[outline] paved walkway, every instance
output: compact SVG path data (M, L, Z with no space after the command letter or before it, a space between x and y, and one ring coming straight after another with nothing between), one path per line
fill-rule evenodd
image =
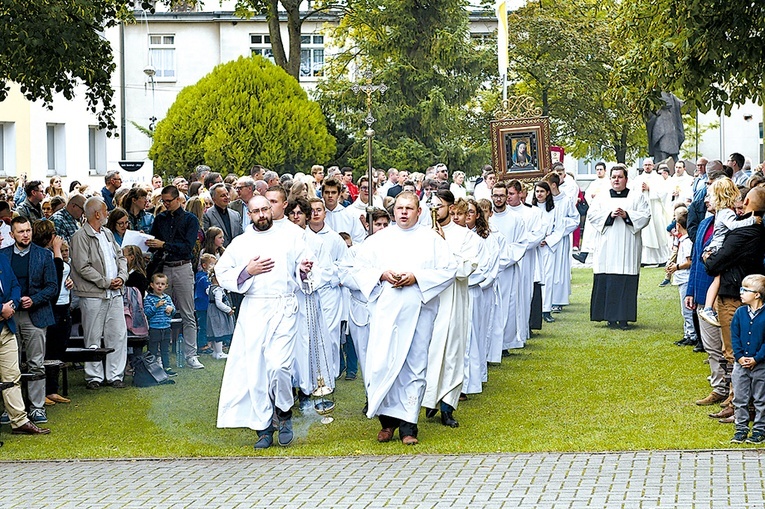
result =
M1 508L206 508L298 508L456 507L599 508L761 508L765 506L765 453L750 448L730 451L668 452L509 454L444 456L427 455L308 458L268 458L23 462L0 462L3 472L0 501ZM56 490L46 490L44 486L55 486Z

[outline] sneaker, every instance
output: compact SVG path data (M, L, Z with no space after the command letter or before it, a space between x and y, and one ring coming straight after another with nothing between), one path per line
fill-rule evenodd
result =
M11 421L10 420L9 414L5 411L4 410L1 416L0 414L0 425L10 425Z
M179 374L178 373L169 368L164 370L169 377L175 377Z
M719 322L717 313L711 308L706 308L698 313L698 316L705 321L713 326L720 327L720 322Z
M658 286L661 287L665 287L670 285L670 280L665 278Z
M48 421L46 412L44 408L34 408L28 412L28 417L33 423L38 424L47 423Z
M548 323L552 323L556 320L552 317L550 312L544 312L543 315L543 320Z
M750 437L746 439L746 443L753 444L760 444L764 442L765 442L765 433L764 433L760 431L754 431Z
M279 420L279 434L278 439L279 445L284 447L289 445L293 440L294 436L292 428L292 422L290 418L285 420Z
M748 432L749 431L743 430L738 430L740 431L736 431L733 437L730 441L730 443L740 444L745 442L747 440Z
M218 360L226 359L228 358L228 354L222 352L220 353L214 353L212 354L212 358Z
M204 365L198 360L197 356L191 356L186 359L188 367L194 369L203 369Z

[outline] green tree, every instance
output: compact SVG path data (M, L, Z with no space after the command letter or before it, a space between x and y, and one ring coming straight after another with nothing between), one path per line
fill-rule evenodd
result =
M631 161L647 145L643 115L633 108L622 94L609 88L613 62L618 56L609 43L614 38L613 21L604 2L592 0L568 0L541 4L531 3L509 15L509 80L514 83L514 91L533 96L542 110L542 114L551 118L552 142L563 145L575 157L615 159L620 162Z
M493 64L491 50L474 46L469 35L467 2L463 0L380 0L373 3L366 0L348 0L345 15L331 32L335 44L343 50L328 62L325 80L319 84L318 97L323 109L338 130L349 133L355 141L339 162L349 163L358 170L366 167L364 119L367 113L364 94L354 94L351 90L353 83L348 77L348 69L372 70L375 83L385 83L389 90L383 95L374 95L372 113L375 118L374 164L379 167L393 166L419 172L441 160L452 168L474 173L489 160L488 118L481 107L479 90L489 76L489 69Z
M262 57L256 56L221 64L195 84L182 89L164 119L157 124L149 154L159 171L166 175L182 174L199 164L207 164L221 172L242 174L256 163L281 171L307 170L313 164L326 162L335 152L335 139L328 133L326 123L318 104L309 100L306 93L294 78Z
M718 114L722 112L729 114L733 105L741 105L749 99L763 100L765 65L762 36L765 31L765 2L758 0L709 0L699 1L677 0L655 0L650 2L617 2L618 22L617 28L626 49L617 60L614 85L626 91L639 109L646 111L655 110L661 91L673 92L684 99L687 111L715 109Z

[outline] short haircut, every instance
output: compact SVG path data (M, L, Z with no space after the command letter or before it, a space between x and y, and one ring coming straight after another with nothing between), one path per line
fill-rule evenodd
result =
M342 191L343 186L341 182L337 178L333 177L328 177L323 180L322 185L322 192L328 188L337 188L338 192Z
M217 257L214 255L210 253L204 253L200 255L200 266L205 265L209 265L210 262L217 261Z
M111 170L106 173L104 177L105 184L109 184L110 181L114 178L119 175L120 172L117 170Z
M761 187L756 187L751 189L747 195L747 199L749 200L749 207L755 212L765 212L765 188Z
M611 169L609 173L609 175L613 175L614 170L615 171L622 171L625 177L628 177L628 172L626 166L622 164L615 164Z
M307 200L309 204L309 214L311 209L310 205L314 203L321 203L322 205L322 207L326 208L326 207L323 200L322 199L317 197L314 197Z
M416 194L408 191L403 191L397 195L394 201L394 207L397 202L401 199L410 199L414 201L417 208L419 208L420 204L420 200Z
M353 168L351 167L346 166L341 169L341 174L344 175L349 172L353 173Z
M13 229L16 224L31 223L30 219L28 217L19 215L19 216L14 217L11 221L11 228L13 231Z
M735 152L730 155L729 159L737 163L738 168L741 169L743 168L745 163L745 159L743 155Z
M41 247L46 247L56 233L56 229L54 224L51 220L43 219L35 222L32 226L33 231L32 242Z
M554 171L550 171L544 176L543 181L547 182L548 184L551 183L556 185L556 187L560 185L560 177Z
M210 171L204 178L203 182L205 188L209 189L215 184L218 179L222 179L222 175L219 173Z
M346 232L339 232L340 237L344 239L343 240L347 242L347 241L351 240L352 242L352 237Z
M684 228L687 228L688 211L686 207L682 207L675 210L675 218L677 223Z
M263 180L267 182L267 183L271 180L280 178L279 177L279 176L275 171L269 170L264 173Z
M178 197L179 195L179 191L177 187L173 185L169 185L162 188L161 195L170 195L173 199Z
M254 178L254 175L265 171L265 167L261 166L262 165L254 164L250 170L250 176Z
M523 187L520 181L516 179L511 179L507 184L508 191L511 187L512 188L516 190L516 192L520 193L522 191Z
M596 170L600 167L605 171L606 169L606 163L603 161L599 161L594 166Z
M0 200L0 212L10 211L10 205L8 202L4 200Z
M92 217L96 212L100 212L105 206L105 202L102 197L98 196L94 196L87 199L83 207L86 218Z
M217 183L215 184L209 189L211 197L215 197L215 193L220 189L223 188L226 193L228 193L228 191L226 187L226 184L221 182L222 183Z
M561 162L557 162L552 165L551 171L554 172L559 170L563 170L565 173L565 167L563 163Z
M163 279L167 280L169 278L165 274L161 272L156 272L158 273L154 273L151 277L151 282L155 284L158 279Z
M372 222L374 222L378 220L379 219L384 218L390 221L390 216L386 210L378 208L374 208L371 214Z
M454 206L453 211L459 213L467 213L469 208L468 203L464 198L459 198L454 204Z
M203 174L211 172L211 168L207 165L197 165L193 173L193 178L194 180L198 180L201 175Z
M289 200L287 206L285 210L285 214L290 214L295 208L299 208L306 216L310 216L311 212L311 207L309 202L306 198L302 197L297 197Z
M39 180L35 180L28 182L24 187L24 192L27 197L31 196L32 192L36 190L41 186L43 185L41 181Z
M271 186L267 189L266 193L271 192L276 192L280 194L281 198L283 201L287 201L287 192L283 186L279 185L273 185L275 186Z
M253 179L249 176L243 176L237 180L237 184L254 189L255 187L255 180Z
M494 186L493 189L504 189L506 192L507 195L507 184L503 181L499 181L501 182L497 182Z
M749 286L758 293L758 298L762 301L765 297L765 276L758 274L753 274L747 276L743 278L742 282L742 286Z
M447 203L448 205L452 205L455 203L455 199L454 195L450 190L446 189L440 189L436 192L436 196L443 202Z

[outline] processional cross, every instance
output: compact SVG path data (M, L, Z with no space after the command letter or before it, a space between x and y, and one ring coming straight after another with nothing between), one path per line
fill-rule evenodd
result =
M389 89L385 84L372 85L372 72L367 70L364 74L364 84L354 84L351 89L356 94L361 92L367 95L366 99L367 113L364 120L367 125L365 132L367 140L368 183L369 189L367 207L366 207L368 227L368 234L371 235L373 227L372 215L373 209L374 179L372 161L372 139L375 133L372 126L376 120L371 113L372 99L372 94L376 92L383 94Z

